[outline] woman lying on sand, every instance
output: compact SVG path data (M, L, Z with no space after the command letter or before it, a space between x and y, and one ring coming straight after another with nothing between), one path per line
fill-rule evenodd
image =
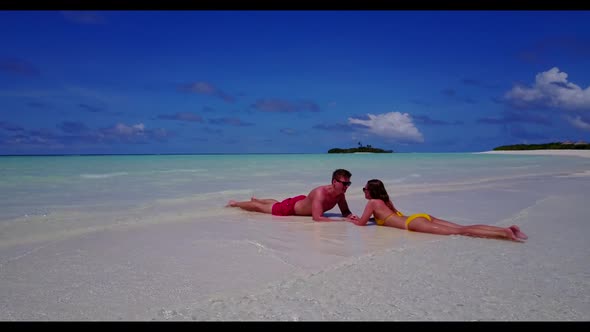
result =
M365 225L373 214L376 224L419 232L446 235L462 235L478 237L507 239L520 242L524 242L528 237L515 225L505 228L495 226L483 225L467 225L465 226L439 219L427 214L422 213L409 216L405 216L394 207L382 182L376 178L368 181L366 185L363 189L366 198L368 202L361 217L352 221L357 225L361 226Z

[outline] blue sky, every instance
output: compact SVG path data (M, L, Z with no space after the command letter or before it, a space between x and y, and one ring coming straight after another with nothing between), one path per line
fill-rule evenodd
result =
M590 141L590 11L167 11L55 11L0 11L0 154L241 153L324 153L331 148L356 147L359 143L401 152L466 152L490 150L498 145L560 141Z

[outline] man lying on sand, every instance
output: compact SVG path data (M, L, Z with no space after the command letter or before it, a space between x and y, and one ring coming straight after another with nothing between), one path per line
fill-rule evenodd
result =
M259 199L252 197L250 201L244 201L238 202L231 199L226 206L233 207L238 207L245 210L266 213L278 216L289 216L293 215L302 216L312 216L313 221L334 221L338 219L324 217L323 213L334 208L337 203L344 218L339 220L355 220L359 218L349 210L345 195L346 191L351 184L350 180L351 174L348 170L342 169L338 169L333 172L331 184L317 187L310 191L307 196L303 195L285 199L281 202L274 199Z

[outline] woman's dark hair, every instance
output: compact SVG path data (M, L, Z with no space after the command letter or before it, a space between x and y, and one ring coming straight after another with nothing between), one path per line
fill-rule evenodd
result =
M384 186L383 182L377 179L373 179L368 181L366 187L369 193L369 196L374 199L379 199L383 201L391 210L395 211L394 207Z

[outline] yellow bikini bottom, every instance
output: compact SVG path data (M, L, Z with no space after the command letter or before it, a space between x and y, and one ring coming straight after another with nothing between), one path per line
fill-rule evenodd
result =
M430 216L428 214L422 213L416 213L418 214L414 214L407 218L405 222L406 229L409 231L411 231L409 228L409 224L415 219L421 217L423 217L430 221L432 221Z
M409 224L415 219L421 217L423 217L430 221L432 221L430 215L423 213L418 213L410 216L406 219L405 224L407 231L411 231L409 228ZM397 211L389 215L384 219L381 219L375 218L376 223L379 225L384 225L386 220L393 215L396 214L401 217L405 216L401 212Z

